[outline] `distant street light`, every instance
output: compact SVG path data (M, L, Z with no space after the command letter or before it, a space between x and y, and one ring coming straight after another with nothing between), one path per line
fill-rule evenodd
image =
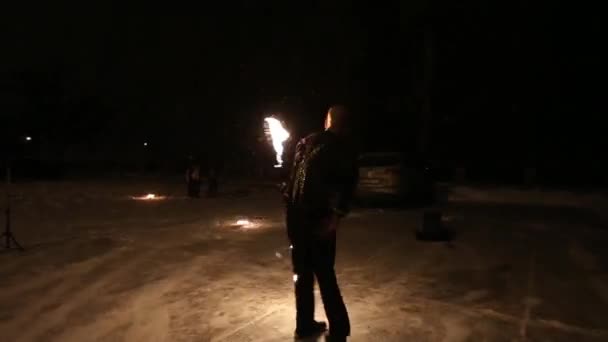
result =
M32 139L32 137L30 136L26 136L25 139L27 141L31 141Z

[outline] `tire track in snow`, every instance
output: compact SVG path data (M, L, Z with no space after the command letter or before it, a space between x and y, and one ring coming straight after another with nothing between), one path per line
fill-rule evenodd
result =
M22 279L18 279L20 282L19 287L12 284L0 291L0 301L5 300L10 298L21 297L30 293L44 290L48 287L61 281L61 279L68 279L79 274L85 273L111 259L116 255L112 253L106 253L106 254L84 261L75 263L67 266L63 269L58 270L54 270L48 273L42 272L38 273L35 278L29 278L25 283Z
M87 325L75 328L61 335L58 340L67 342L72 341L77 342L81 341L102 339L106 337L119 335L124 341L169 341L170 313L170 306L164 296L177 286L181 285L191 274L194 267L190 266L183 270L174 271L163 280L145 285L132 291L127 297L120 301L118 307L114 307L110 312L104 313ZM192 261L195 265L200 258L196 258Z
M54 288L40 301L20 314L20 319L12 325L11 331L22 332L14 341L29 341L34 340L54 328L64 326L68 314L79 307L88 305L87 299L99 295L103 288L119 280L146 260L151 251L133 255L133 250L125 253L120 253L107 260L102 264L90 270L83 276L77 278L73 277ZM58 306L49 310L44 309L54 305ZM87 275L94 279L86 279ZM89 281L83 286L83 281ZM112 266L117 267L112 270ZM120 260L128 260L123 262Z
M78 287L78 280L89 274L93 274L104 267L107 262L113 259L120 257L122 253L109 253L82 263L76 264L71 266L66 270L54 274L50 279L43 277L34 279L22 287L15 286L11 289L3 290L3 300L10 298L15 298L19 306L14 313L15 318L12 320L0 325L0 330L5 331L11 336L10 334L21 331L28 323L36 319L48 307L53 305L58 298L65 296ZM29 292L33 292L39 290L48 290L43 293L38 293L35 302L33 297L25 302L20 301L19 297L24 295ZM45 289L54 283L56 284L48 289Z

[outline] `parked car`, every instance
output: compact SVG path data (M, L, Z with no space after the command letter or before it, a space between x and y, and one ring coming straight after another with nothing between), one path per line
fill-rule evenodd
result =
M367 153L360 155L358 160L359 170L359 182L357 187L356 196L358 202L365 204L431 204L434 196L434 185L428 165L422 161L396 152L385 152L383 153Z

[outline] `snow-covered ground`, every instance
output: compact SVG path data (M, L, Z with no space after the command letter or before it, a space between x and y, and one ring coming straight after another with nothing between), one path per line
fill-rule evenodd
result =
M183 185L151 182L108 182L36 183L16 185L13 211L14 233L27 251L0 253L0 341L292 341L295 314L288 246L283 229L281 203L276 190L242 185L226 186L221 198L193 200L183 198ZM462 188L453 191L449 203L443 210L444 222L458 233L452 244L416 242L413 231L420 222L420 210L357 209L341 226L336 270L352 320L354 341L608 341L608 229L601 214L602 198L571 194L562 195L541 194ZM149 193L168 196L163 200L147 201L131 199ZM253 223L245 228L234 223L245 218ZM318 319L325 318L320 303L317 307Z

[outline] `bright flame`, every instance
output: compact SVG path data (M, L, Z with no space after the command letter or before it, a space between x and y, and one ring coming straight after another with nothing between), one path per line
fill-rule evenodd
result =
M139 200L148 200L152 201L165 199L167 197L158 195L151 193L149 193L149 194L141 196L133 196L132 199Z
M267 125L267 134L269 134L276 154L277 165L274 167L282 167L283 160L282 157L284 149L283 143L290 137L289 132L284 128L282 124L278 119L271 117L266 117L265 121Z
M260 227L260 224L254 221L253 221L246 219L238 219L238 220L234 222L233 226L238 226L238 227L247 229L256 228Z
M299 275L295 274L293 276L293 281L294 283L298 281L298 276Z

